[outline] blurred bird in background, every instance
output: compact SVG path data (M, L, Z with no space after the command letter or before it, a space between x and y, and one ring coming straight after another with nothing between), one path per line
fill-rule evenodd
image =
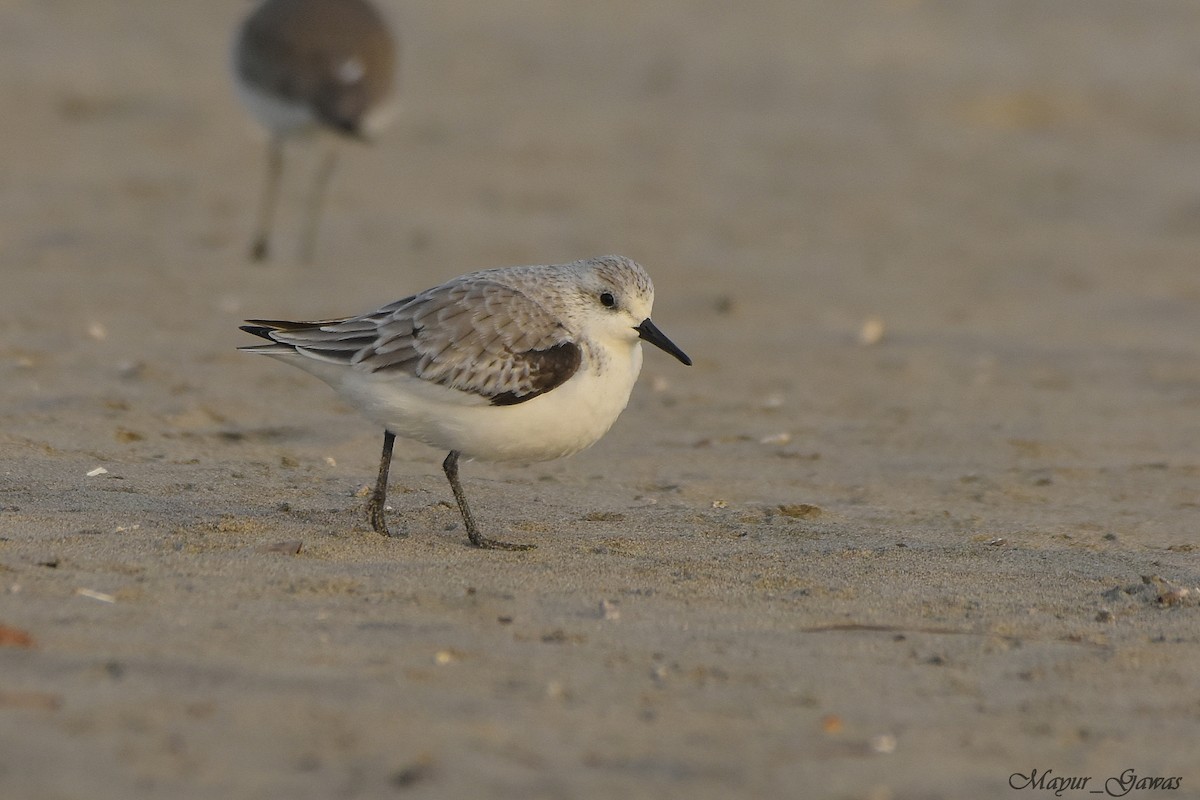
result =
M234 78L240 99L269 133L266 176L250 255L255 262L267 259L283 169L285 141L323 131L363 141L382 127L390 115L387 103L395 78L398 45L381 14L365 0L266 0L255 7L237 32L233 58ZM336 162L337 150L330 142L317 169L308 195L299 255L304 262L312 261L323 199Z

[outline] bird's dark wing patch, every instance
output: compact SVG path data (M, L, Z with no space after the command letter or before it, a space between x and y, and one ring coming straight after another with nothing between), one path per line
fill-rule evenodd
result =
M528 378L525 393L519 394L514 391L504 391L490 397L491 405L515 405L534 398L555 388L567 381L578 369L581 363L581 348L573 342L563 342L545 350L530 351L515 355L515 359L525 361Z

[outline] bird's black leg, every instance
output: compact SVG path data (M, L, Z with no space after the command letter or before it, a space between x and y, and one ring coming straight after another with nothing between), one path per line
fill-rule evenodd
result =
M464 521L470 541L476 547L487 549L498 549L520 551L533 549L536 545L526 544L516 544L485 538L479 532L469 508L465 495L458 478L458 460L460 455L458 451L450 451L443 463L443 469L450 484Z
M277 205L279 185L283 169L283 140L278 136L272 136L268 142L267 169L250 256L253 261L263 261L268 257L270 237L273 219Z
M309 264L313 262L322 209L327 193L328 186L337 161L337 151L331 146L324 155L314 176L306 210L300 250L300 259L302 263Z
M393 446L395 435L389 431L385 431L383 445L377 482L368 502L367 511L373 530L386 536L391 536L386 523L385 513L389 471L392 458ZM396 536L406 536L407 534L401 533Z

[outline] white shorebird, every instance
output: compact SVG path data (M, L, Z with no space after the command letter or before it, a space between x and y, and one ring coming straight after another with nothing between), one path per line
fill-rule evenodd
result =
M283 151L285 140L323 130L362 140L379 129L390 114L385 104L395 77L396 43L382 16L366 0L266 0L260 3L240 26L234 46L233 61L235 85L244 104L269 133L267 172L251 253L253 260L266 259L283 167ZM336 160L336 150L329 146L313 180L302 234L301 259L311 261L323 197Z
M306 322L251 320L242 329L272 342L240 349L271 356L304 369L331 385L342 397L385 430L378 478L367 508L373 529L386 535L385 502L394 436L398 435L450 450L442 466L456 499L471 543L482 548L529 549L481 536L458 479L458 458L524 462L551 460L584 450L606 433L626 405L642 364L641 339L650 342L690 366L691 360L650 321L654 287L642 266L622 256L605 256L561 265L514 267L473 272L361 316Z

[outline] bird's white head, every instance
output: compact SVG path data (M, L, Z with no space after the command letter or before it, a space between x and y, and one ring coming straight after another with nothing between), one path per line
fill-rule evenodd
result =
M614 346L632 347L640 340L646 340L674 356L685 364L691 365L690 358L655 327L650 318L654 299L654 288L649 276L639 264L623 256L611 255L579 261L571 265L578 293L574 304L579 323L590 338Z

